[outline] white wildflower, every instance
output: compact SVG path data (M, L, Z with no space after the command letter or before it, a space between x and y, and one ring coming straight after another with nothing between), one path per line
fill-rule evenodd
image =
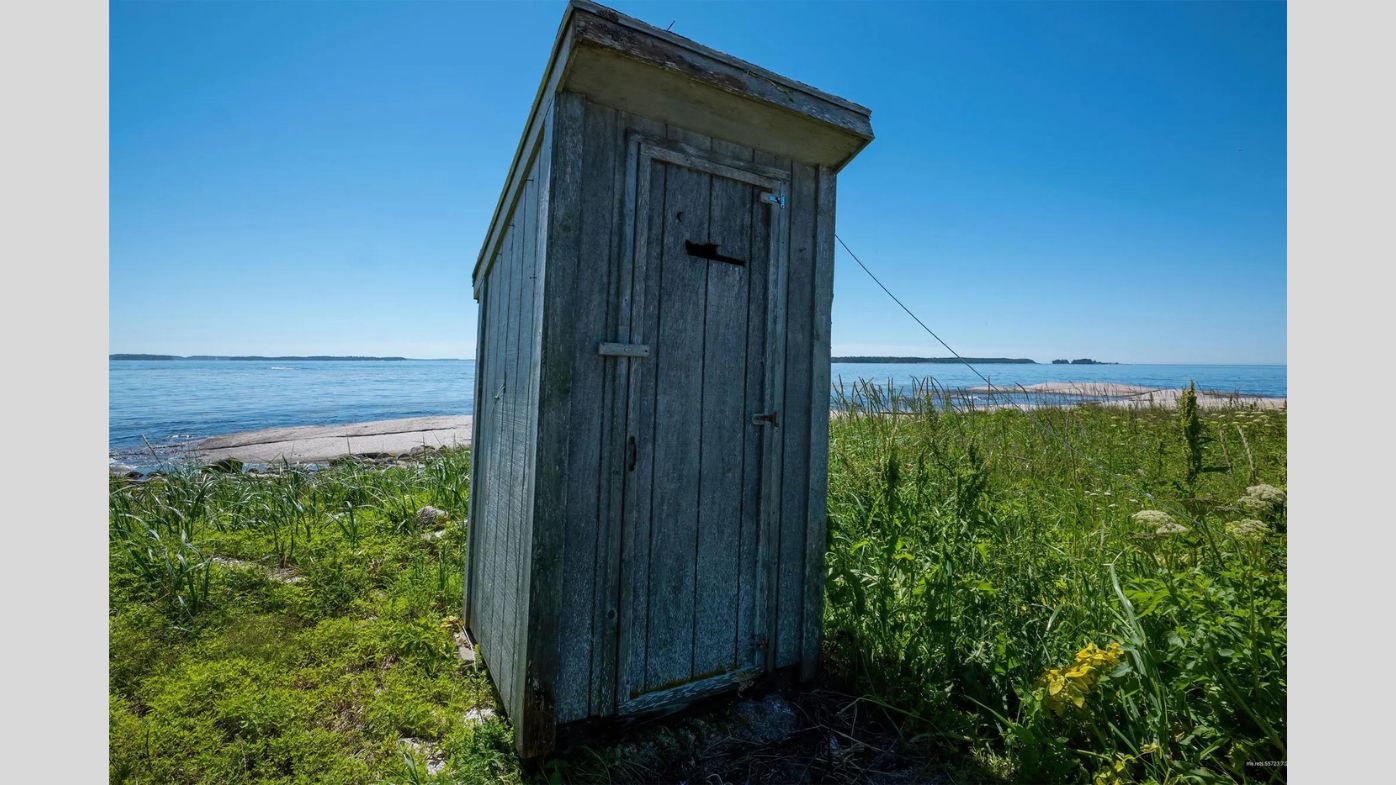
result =
M1240 505L1249 511L1262 517L1266 515L1283 509L1286 501L1286 494L1274 486L1260 484L1248 487L1247 494L1238 500Z
M1166 524L1173 524L1175 522L1172 516L1165 512L1157 510L1143 510L1135 513L1131 516L1134 521L1144 527L1149 528L1158 528Z
M1160 525L1155 531L1155 535L1166 536L1176 534L1181 534L1188 531L1187 527L1172 521L1170 521Z
M1248 496L1243 496L1237 502L1248 511L1255 514L1264 514L1272 508L1271 504L1259 498Z
M1247 540L1257 540L1261 539L1270 532L1270 528L1263 522L1253 519L1242 519L1226 524L1226 531L1238 539Z
M1280 505L1285 503L1287 494L1275 487L1267 484L1258 484L1247 488L1247 496L1258 499L1271 504Z

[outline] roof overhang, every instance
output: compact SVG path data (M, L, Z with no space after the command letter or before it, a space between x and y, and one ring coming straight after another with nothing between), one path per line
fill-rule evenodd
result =
M550 58L475 267L475 283L503 233L508 213L531 163L553 95L562 90L573 91L605 105L804 162L839 170L873 139L869 109L586 0L571 0L565 13Z

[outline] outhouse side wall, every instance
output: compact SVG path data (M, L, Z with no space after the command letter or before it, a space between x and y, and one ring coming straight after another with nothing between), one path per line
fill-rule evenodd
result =
M620 533L619 473L623 432L604 433L604 416L623 392L623 360L598 357L597 344L618 339L618 258L629 233L626 211L626 142L633 131L789 171L786 301L784 323L784 399L780 409L776 562L772 567L772 667L799 665L803 675L811 675L818 660L822 605L829 395L829 325L832 294L835 180L833 170L692 132L594 102L566 90L556 96L553 122L554 150L551 228L543 321L535 533L533 640L529 660L556 724L614 713L618 600Z
M539 365L550 180L551 140L548 122L531 154L532 160L512 206L507 206L500 239L475 283L479 306L470 513L469 568L466 587L466 620L510 717L518 717L521 713L533 528L532 524L538 419Z

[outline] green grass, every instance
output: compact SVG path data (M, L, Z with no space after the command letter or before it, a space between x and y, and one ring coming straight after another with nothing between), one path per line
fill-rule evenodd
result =
M868 388L874 405L854 407L831 423L826 643L827 677L899 727L904 754L930 762L956 781L1091 782L1202 782L1283 777L1283 770L1246 764L1285 759L1285 522L1283 501L1248 495L1248 486L1285 487L1286 414L1237 410L1196 413L1080 407L1069 410L941 411L920 395L896 418L868 413L887 405ZM269 478L213 473L176 474L141 483L113 479L110 497L110 775L125 783L494 782L538 778L595 781L625 762L558 761L526 778L512 754L506 719L465 722L469 710L495 707L486 676L459 661L450 636L460 604L469 465L465 451L445 451L417 466L370 469L345 464L315 474L293 469ZM451 514L444 537L425 539L414 513L428 503ZM1119 658L1071 669L1078 650L1120 644ZM1162 519L1132 516L1147 509L1166 513L1186 531L1156 534ZM1257 518L1266 528L1248 532L1227 524Z
M1283 501L1246 500L1249 486L1285 486L1286 413L1237 410L1205 412L1095 408L938 412L927 393L902 404L913 413L890 418L868 413L886 408L886 393L863 387L861 402L831 425L828 574L825 625L831 667L896 713L932 755L973 762L974 776L1033 782L1155 782L1265 779L1283 772L1246 763L1285 760L1286 579ZM1119 642L1124 652L1118 664L1081 677L1082 706L1052 695L1043 680L1052 668L1068 673L1078 650ZM1149 509L1167 514L1186 531L1158 534L1160 516L1133 516ZM1227 524L1258 517L1267 527L1248 531Z
M111 488L110 773L112 781L132 783L328 783L516 780L518 770L504 719L465 723L466 712L478 708L496 709L486 675L461 663L452 640L462 589L469 456L456 450L436 455L419 467L372 469L342 466L314 474L294 469L272 478L206 473L177 474L143 483L114 480ZM444 537L428 539L415 522L415 511L428 503L451 513ZM433 778L426 774L428 759L445 764Z

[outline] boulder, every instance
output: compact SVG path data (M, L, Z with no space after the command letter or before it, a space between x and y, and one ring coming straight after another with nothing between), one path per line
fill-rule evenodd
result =
M243 462L235 458L229 457L225 457L208 465L207 470L218 473L242 473L244 466Z
M417 511L417 522L420 527L433 529L440 528L445 522L449 520L449 516L447 512L433 506L426 506Z

